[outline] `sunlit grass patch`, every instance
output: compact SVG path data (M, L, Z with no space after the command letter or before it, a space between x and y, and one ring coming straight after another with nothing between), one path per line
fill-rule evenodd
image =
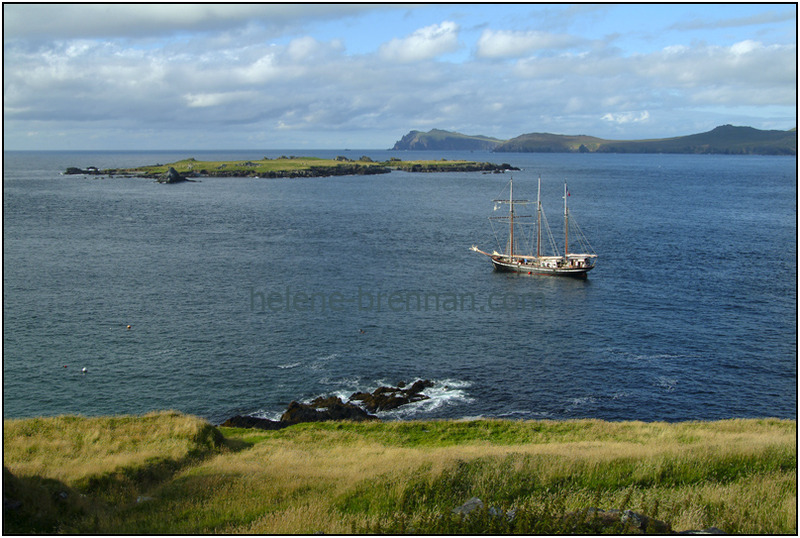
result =
M746 420L676 423L607 422L595 420L526 422L494 420L301 424L276 431L219 428L228 449L220 446L217 430L194 418L167 413L159 415L97 419L33 419L9 424L6 442L13 446L5 461L12 469L34 469L43 476L56 476L89 492L89 499L108 499L103 482L108 476L127 477L135 487L114 500L70 512L52 514L64 531L108 534L285 533L289 534L386 532L393 533L569 533L624 532L623 528L600 527L598 520L582 516L588 508L632 510L669 523L674 531L715 526L731 533L796 533L796 421ZM471 497L480 497L486 508L465 519L451 511ZM77 473L61 469L74 460L95 458L95 466ZM185 462L165 473L158 469L172 461ZM65 449L65 453L49 461L41 455ZM200 450L206 457L185 457ZM513 513L513 518L496 516Z

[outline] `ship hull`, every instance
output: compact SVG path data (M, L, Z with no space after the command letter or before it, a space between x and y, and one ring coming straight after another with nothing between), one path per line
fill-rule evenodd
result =
M502 258L493 256L491 260L495 270L499 272L509 272L532 275L563 276L577 278L586 278L588 272L594 268L594 264L581 267L572 267L566 266L558 267L548 267L535 263L520 261L510 262Z

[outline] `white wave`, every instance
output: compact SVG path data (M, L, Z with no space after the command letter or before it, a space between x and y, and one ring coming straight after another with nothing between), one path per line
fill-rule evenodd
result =
M435 386L424 389L422 393L429 398L408 404L393 410L378 412L376 416L389 418L406 419L420 417L447 406L453 406L476 401L468 393L466 389L472 385L469 381L446 379L444 380L433 380Z
M664 376L658 376L655 381L655 385L660 388L664 389L669 392L674 391L678 383L678 379Z
M513 410L497 415L497 418L504 419L525 419L530 420L551 418L553 414L549 412L545 412L526 410Z
M413 402L392 410L375 412L378 417L388 419L403 419L424 418L425 415L444 407L470 403L476 401L468 393L466 389L472 386L471 382L460 380L446 379L441 381L433 380L434 386L425 388L422 392L428 399ZM372 392L380 386L396 386L392 383L388 383L384 380L378 380L370 384L366 384L356 378L332 378L326 377L318 380L318 384L331 386L331 390L303 400L303 403L309 403L317 397L328 397L332 395L347 403L351 395L357 392ZM284 411L262 409L249 414L251 416L273 420L279 420ZM406 389L411 386L416 380L405 385Z
M278 364L277 368L282 369L290 369L295 368L302 365L302 363L300 362L293 362L295 363L290 363L279 365Z
M252 413L248 415L256 418L261 418L275 421L279 421L283 413L282 411L259 410Z
M337 358L339 355L338 353L335 353L314 359L313 363L311 365L312 370L319 370L326 366L328 362Z
M592 396L583 397L575 398L570 399L571 408L581 407L587 404L593 404L597 402L597 398Z

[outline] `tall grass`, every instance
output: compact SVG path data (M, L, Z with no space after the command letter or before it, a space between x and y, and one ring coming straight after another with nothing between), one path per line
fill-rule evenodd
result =
M796 421L779 420L739 420L671 424L585 420L520 422L481 420L380 423L320 423L299 425L274 432L220 428L233 450L211 451L140 490L152 501L119 503L93 513L73 515L59 528L82 533L328 533L377 532L400 533L559 533L598 532L597 520L576 517L588 508L630 509L670 523L674 531L715 526L731 533L796 533ZM69 465L70 457L63 457L50 466L39 460L37 474L80 481L57 467ZM483 499L486 508L465 519L450 512L473 495ZM14 446L3 462L15 473L26 465L26 449ZM97 469L93 476L105 474L120 450L96 451ZM64 441L58 429L45 429L40 442L55 446ZM4 438L4 445L25 444L21 429ZM189 443L169 457L179 459L198 445ZM76 419L76 426L87 420L85 436L92 438L91 419ZM171 442L164 442L154 450L167 452ZM515 518L493 516L513 510ZM604 528L605 532L624 532L624 528ZM192 418L164 416L165 421ZM142 450L156 442L140 442Z
M4 481L4 496L21 503L18 508L4 511L3 530L7 532L52 532L69 528L70 522L83 518L92 520L132 501L143 491L170 478L174 473L222 447L224 437L208 423L198 418L167 411L140 416L127 416L88 418L72 416L45 418L4 420L3 445Z

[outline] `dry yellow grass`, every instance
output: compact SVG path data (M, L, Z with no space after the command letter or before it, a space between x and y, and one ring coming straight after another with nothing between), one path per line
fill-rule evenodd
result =
M66 530L95 533L235 533L298 534L359 532L403 518L419 523L428 515L446 512L475 494L490 504L539 513L580 510L589 507L632 509L671 523L674 530L716 526L730 532L775 533L796 531L796 421L740 420L670 424L586 420L561 422L453 421L372 424L358 423L301 425L275 432L221 429L240 449L219 451L178 471L175 475L135 493L154 498L149 502L123 504L96 517L75 520ZM3 461L15 472L31 472L68 480L156 457L182 458L196 446L186 442L208 426L200 420L172 413L124 420L110 434L104 419L41 419L55 424L7 423L5 443L12 447ZM66 448L65 453L49 461L36 454ZM78 458L82 471L64 470ZM120 440L123 430L137 442Z
M84 477L102 474L123 467L137 467L154 458L178 461L186 457L200 445L208 441L205 437L211 434L209 424L202 419L172 411L163 411L140 416L95 417L91 418L71 416L29 419L4 419L3 450L4 466L17 476L30 476L35 475L59 480L71 485Z

